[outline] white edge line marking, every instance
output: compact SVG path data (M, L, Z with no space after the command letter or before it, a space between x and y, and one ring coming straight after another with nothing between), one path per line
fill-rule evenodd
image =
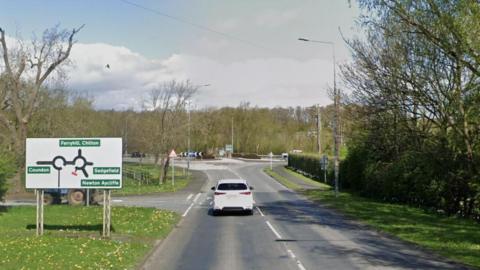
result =
M193 201L195 203L198 199L200 197L201 193L198 193L195 197Z
M287 249L287 251L292 259L295 259L296 257L294 253L289 249Z
M267 226L268 226L278 239L282 239L282 237L275 229L270 223L269 221L266 221Z
M193 201L183 214L182 217L185 217L193 206L194 205Z
M192 198L193 194L189 194L189 195L186 199L186 201L190 200Z
M260 214L261 216L265 216L261 210L258 206L256 206L257 210Z

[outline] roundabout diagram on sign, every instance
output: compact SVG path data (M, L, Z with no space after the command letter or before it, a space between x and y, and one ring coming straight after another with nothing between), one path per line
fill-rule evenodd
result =
M53 167L58 173L58 187L60 187L60 172L67 166L74 166L75 171L72 171L72 175L77 176L79 171L86 177L89 177L87 170L86 171L87 166L91 166L95 163L87 161L87 160L82 154L82 150L78 148L78 154L70 162L64 157L60 155L55 156L51 161L37 161L36 164L39 165L49 165Z

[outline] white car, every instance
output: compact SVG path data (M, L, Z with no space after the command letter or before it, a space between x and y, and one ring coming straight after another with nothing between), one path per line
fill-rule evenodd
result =
M253 212L253 195L252 193L253 187L249 186L246 180L240 179L224 179L218 181L217 185L211 188L214 192L213 209L213 214L215 215L222 211L244 211L251 215Z

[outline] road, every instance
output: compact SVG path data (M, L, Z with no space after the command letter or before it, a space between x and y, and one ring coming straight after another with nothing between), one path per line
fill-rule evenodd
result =
M219 270L254 269L276 270L289 269L423 269L461 269L462 266L449 262L440 257L421 250L403 242L375 232L363 226L348 220L333 211L314 204L301 196L287 189L263 173L261 169L269 163L223 163L202 168L208 177L203 186L196 192L187 192L143 200L141 205L163 208L169 208L182 214L182 219L174 230L154 251L146 260L141 268L148 269ZM253 216L234 214L218 216L212 216L210 208L212 197L210 189L219 178L241 177L248 180L255 188L254 197L257 207ZM120 204L134 205L140 202L125 197Z

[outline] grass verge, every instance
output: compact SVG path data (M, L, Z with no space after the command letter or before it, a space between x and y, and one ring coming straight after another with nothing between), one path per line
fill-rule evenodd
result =
M167 178L165 183L159 185L159 175L162 171L160 167L152 164L128 163L124 163L123 166L124 172L129 172L123 175L123 185L122 189L112 191L116 195L136 195L152 193L171 192L177 191L185 188L190 180L191 175L187 175L183 168L175 167L175 182L173 186L172 181L172 170L170 169L167 174Z
M35 222L36 208L29 206L21 206L8 208L0 208L0 269L132 269L139 263L152 247L156 239L164 238L170 231L179 219L178 215L172 212L150 208L122 207L112 207L112 239L101 239L100 235L102 227L102 207L45 206L45 235L40 237L35 236Z
M332 187L324 183L314 180L303 175L289 168L283 167L282 170L295 177L311 185L319 188L324 190L328 190Z
M428 213L421 209L403 205L378 202L347 193L341 192L337 199L332 192L328 192L316 190L310 190L305 192L309 198L322 204L339 210L347 215L363 222L378 230L386 232L408 242L414 243L422 247L435 251L445 257L479 268L480 266L480 225L474 221L444 216L433 213Z
M301 192L310 199L328 207L333 208L380 231L386 232L401 239L436 252L441 255L453 260L478 268L480 268L480 224L474 221L445 216L434 213L429 213L421 209L404 205L380 202L365 198L345 192L340 192L337 199L332 191L319 190L304 190ZM287 187L292 184L289 180L268 169L264 171Z
M286 187L292 190L301 190L301 186L288 180L288 179L280 175L274 171L267 167L262 170L268 175L273 178Z

